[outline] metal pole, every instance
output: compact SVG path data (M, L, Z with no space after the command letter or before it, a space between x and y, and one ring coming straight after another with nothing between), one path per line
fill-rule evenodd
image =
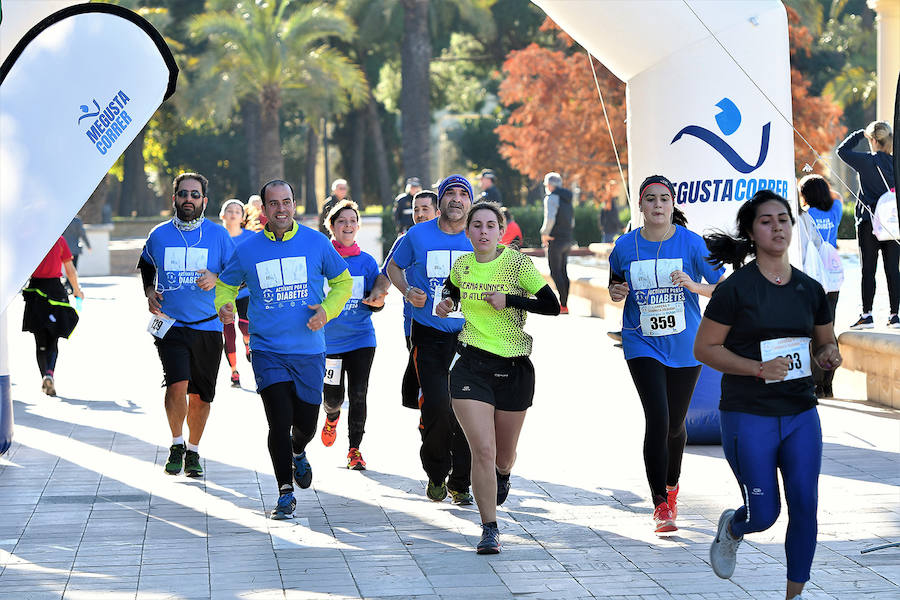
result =
M0 455L4 454L12 444L13 436L13 409L8 362L8 350L7 327L6 310L0 312Z

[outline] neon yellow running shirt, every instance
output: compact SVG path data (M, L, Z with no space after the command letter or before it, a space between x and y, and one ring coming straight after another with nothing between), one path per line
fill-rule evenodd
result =
M460 289L460 306L465 318L465 323L459 337L459 341L494 354L505 357L529 356L532 348L532 337L523 330L526 319L526 311L508 307L499 311L483 299L484 293L495 292L526 297L534 295L547 284L528 256L506 247L497 246L504 249L498 258L486 263L478 263L473 252L462 256L453 265L450 275L451 282Z

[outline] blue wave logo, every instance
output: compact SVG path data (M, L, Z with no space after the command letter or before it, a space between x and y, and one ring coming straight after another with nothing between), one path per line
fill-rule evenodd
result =
M744 159L719 135L705 128L694 125L687 126L677 133L670 144L674 144L684 135L693 136L705 142L720 154L733 168L742 173L747 174L759 168L765 161L768 152L771 126L771 121L762 127L761 141L759 155L755 165L751 165ZM740 126L742 119L740 111L733 101L726 97L719 101L716 105L721 110L715 117L719 129L726 136L733 134Z
M96 107L96 112L90 112L89 113L90 109L88 105L81 105L80 108L83 114L78 118L78 124L80 124L83 119L87 118L91 118L99 116L101 110L98 102L94 98L93 102Z

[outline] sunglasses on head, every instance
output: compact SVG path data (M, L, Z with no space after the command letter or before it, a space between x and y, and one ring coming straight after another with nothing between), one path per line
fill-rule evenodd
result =
M175 194L181 198L186 198L189 194L192 199L198 199L202 198L202 194L195 190L187 191L189 190L180 190Z

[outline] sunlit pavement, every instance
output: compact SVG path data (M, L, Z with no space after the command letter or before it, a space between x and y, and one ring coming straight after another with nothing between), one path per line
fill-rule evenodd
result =
M503 553L489 558L473 553L480 531L476 508L427 501L418 456L417 413L400 406L399 382L406 363L398 293L390 295L387 310L375 316L379 342L370 387L367 432L362 449L369 471L346 470L346 420L341 420L336 446L324 449L317 437L309 447L314 487L298 492L298 519L281 523L264 518L278 496L267 451L265 420L248 365L240 358L243 389L231 389L224 359L211 417L200 448L207 476L199 481L163 474L169 439L162 403L161 367L146 327L149 317L137 277L86 278L84 316L71 340L61 342L56 399L42 395L31 335L20 332L22 299L15 300L9 314L11 363L16 420L15 443L0 461L0 598L30 599L223 598L481 598L783 599L785 511L771 531L748 536L739 552L737 569L732 580L718 580L707 564L708 548L720 511L740 504L739 490L718 446L688 447L683 467L677 532L661 539L653 533L641 452L643 417L621 353L605 334L619 324L577 315L583 307L573 299L571 316L529 318L528 330L535 336L536 397L521 438L510 498L499 513ZM860 554L863 549L900 540L900 413L866 403L861 376L839 371L834 390L842 398L821 403L825 450L820 488L818 549L805 599L891 599L900 597L900 548Z

